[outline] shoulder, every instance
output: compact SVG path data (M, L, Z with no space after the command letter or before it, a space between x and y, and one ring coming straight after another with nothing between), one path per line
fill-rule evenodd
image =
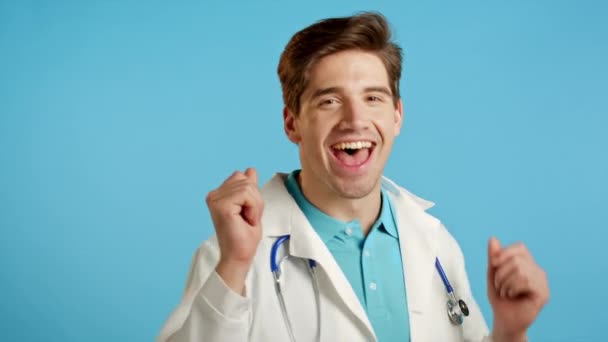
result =
M382 181L382 188L390 194L397 196L402 196L412 203L419 207L421 210L425 211L433 207L435 203L429 200L423 198L415 194L409 190L402 186L398 184L394 181L388 177L384 176L381 181Z
M432 234L434 240L442 248L455 253L460 253L460 249L456 240L441 219L428 212L429 209L435 206L435 202L422 197L418 195L387 177L383 177L382 182L382 186L384 190L391 194L392 201L399 211L406 211L408 215L416 217L416 221L425 223L420 225L428 234Z
M270 179L263 184L260 188L260 192L265 201L270 201L283 199L287 195L289 195L287 189L286 182L289 175L288 173L280 172L276 172Z

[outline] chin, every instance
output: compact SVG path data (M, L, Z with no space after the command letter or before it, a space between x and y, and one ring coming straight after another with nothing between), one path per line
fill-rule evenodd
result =
M339 178L334 178L331 185L335 192L336 192L342 197L350 199L358 199L363 198L367 196L375 190L377 185L379 181L379 177L371 177L371 175L366 175L363 177L357 177L349 178L345 179L341 177Z

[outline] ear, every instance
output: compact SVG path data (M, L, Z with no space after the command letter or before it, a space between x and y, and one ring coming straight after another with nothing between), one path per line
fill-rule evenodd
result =
M284 107L283 112L284 126L284 130L289 140L297 145L301 141L301 136L299 130L297 119L294 113L290 111L287 107Z
M400 132L403 122L403 108L402 101L400 98L397 103L397 105L395 109L395 114L394 118L395 122L395 129L394 133L396 137L397 136L401 133Z

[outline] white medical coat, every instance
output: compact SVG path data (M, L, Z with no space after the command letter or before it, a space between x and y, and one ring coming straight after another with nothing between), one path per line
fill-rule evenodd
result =
M219 246L215 235L200 245L193 258L182 299L165 323L158 337L158 342L207 341L236 342L245 341L268 342L289 340L276 293L270 266L270 247L278 236L291 234L290 242L284 245L290 256L316 260L320 294L321 324L317 326L315 298L311 279L304 262L292 257L284 265L284 295L287 309L297 341L313 341L319 328L322 341L376 341L376 336L363 308L344 274L326 246L317 234L284 185L287 174L278 173L260 189L265 205L262 221L263 235L246 281L246 293L244 298L228 288L214 270L219 258ZM471 293L463 255L458 244L440 221L425 211L434 204L415 196L385 177L381 180L394 205L401 247L410 325L411 342L490 341L487 325L477 304ZM459 327L451 323L446 312L447 292L434 265L438 256L454 290L468 305L470 313Z

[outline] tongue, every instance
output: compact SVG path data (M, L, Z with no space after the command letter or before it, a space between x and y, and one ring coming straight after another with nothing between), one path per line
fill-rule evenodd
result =
M369 156L369 149L367 148L357 149L351 156L343 150L337 150L336 155L337 159L341 161L344 164L348 166L356 166L361 164L366 161Z

